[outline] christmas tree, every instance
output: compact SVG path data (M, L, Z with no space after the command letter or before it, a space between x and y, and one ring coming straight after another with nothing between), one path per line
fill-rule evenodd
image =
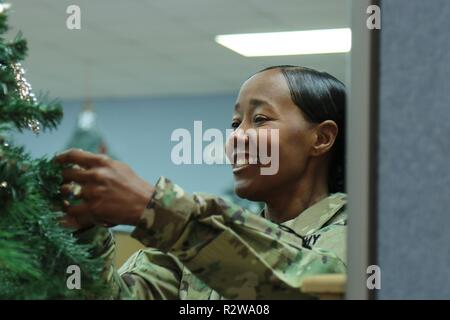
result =
M0 190L0 299L44 299L85 298L101 297L102 291L101 281L97 279L102 267L101 262L90 258L89 246L77 243L70 230L61 226L60 219L63 214L60 210L63 201L59 189L62 182L60 167L48 158L33 159L21 146L14 146L8 137L12 130L24 131L29 129L37 134L42 130L55 129L62 117L62 110L60 104L55 102L43 102L36 98L31 91L31 87L26 80L20 63L26 56L27 44L20 34L12 41L6 41L4 35L8 29L6 12L10 5L0 2ZM67 286L69 275L68 268L75 265L81 269L82 283L81 290L71 289Z

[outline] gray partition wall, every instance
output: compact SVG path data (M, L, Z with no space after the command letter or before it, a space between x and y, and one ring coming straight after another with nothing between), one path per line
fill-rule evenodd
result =
M381 7L382 19L379 58L379 104L377 222L377 262L381 268L382 275L381 288L377 293L378 299L431 298L450 298L450 0L382 0Z

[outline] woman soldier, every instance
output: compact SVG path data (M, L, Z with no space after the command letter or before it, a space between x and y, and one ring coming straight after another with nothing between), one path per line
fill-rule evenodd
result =
M104 276L113 298L164 299L289 299L311 298L301 290L304 278L310 275L346 272L346 222L344 185L345 123L345 86L329 74L302 67L290 66L275 66L260 71L247 80L240 89L232 119L232 127L236 129L229 139L229 146L249 145L249 139L267 138L268 149L279 148L279 170L273 175L261 175L262 163L249 164L248 157L243 164L232 164L236 194L243 198L266 203L261 214L255 214L215 196L189 193L162 176L154 186L142 180L126 165L103 156L71 149L56 158L62 164L77 164L80 168L70 168L63 171L65 181L79 183L82 187L79 196L84 202L66 208L65 224L79 230L75 233L83 243L95 243L94 255L103 257L106 265ZM114 241L106 226L126 224L135 226L132 236L142 242L147 248L136 253L116 272L113 265ZM279 138L272 141L266 132L277 129ZM70 185L62 185L62 193L71 193ZM236 147L227 152L232 159L237 155ZM257 135L246 135L248 129L254 129Z

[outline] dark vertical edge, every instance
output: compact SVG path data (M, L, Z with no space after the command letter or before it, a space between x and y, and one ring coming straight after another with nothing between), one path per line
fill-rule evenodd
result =
M370 172L369 189L370 194L369 197L369 248L368 261L370 265L378 265L378 189L379 153L379 116L380 68L380 35L382 31L382 25L380 30L375 29L370 32L370 55L371 53L370 62L370 117L371 121L370 126L370 159L369 168ZM369 290L368 294L369 300L376 300L378 297L378 290ZM381 8L382 0L371 0L372 5L376 5ZM383 22L382 11L381 9L381 24Z

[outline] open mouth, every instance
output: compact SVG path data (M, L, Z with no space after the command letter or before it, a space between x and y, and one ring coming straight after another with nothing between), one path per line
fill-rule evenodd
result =
M250 164L241 164L239 165L233 165L233 170L232 168L233 173L234 173L244 170L244 169L249 167L252 165Z
M232 157L233 161L232 166L233 173L235 173L243 170L253 165L257 165L258 163L257 159L256 158L250 158L249 154L247 153L233 153ZM252 161L248 160L252 159Z

